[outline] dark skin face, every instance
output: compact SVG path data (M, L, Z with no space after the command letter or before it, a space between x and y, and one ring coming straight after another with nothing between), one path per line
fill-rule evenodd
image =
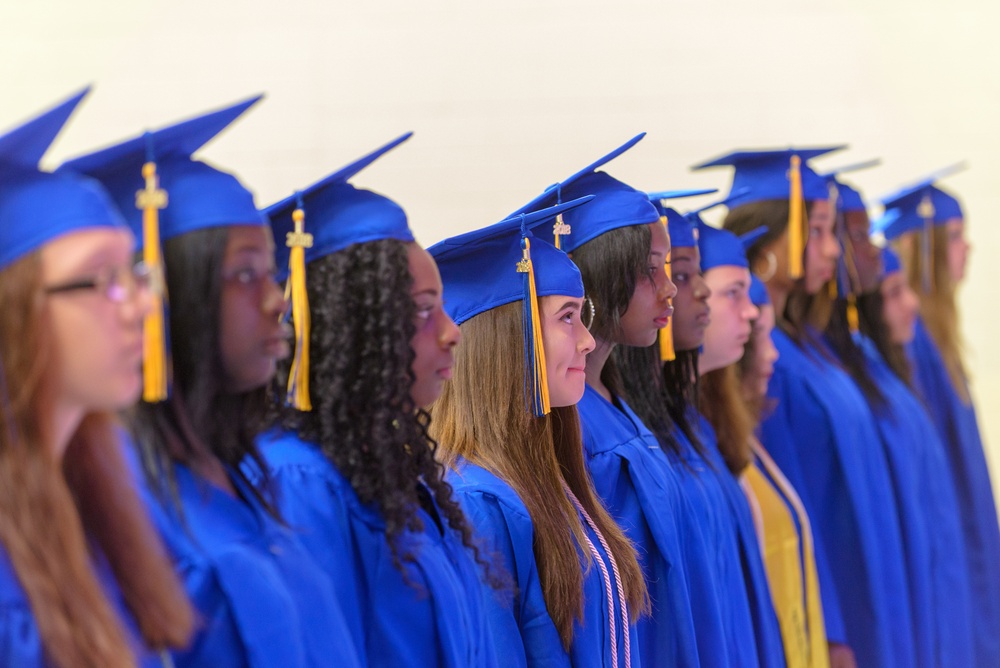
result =
M671 262L672 278L677 288L677 294L673 297L674 314L672 322L675 348L679 350L694 350L701 346L704 339L706 329L710 322L710 311L708 300L712 293L702 274L700 266L700 256L697 247L687 247L672 249Z
M853 260L858 285L853 286L863 292L869 292L878 288L881 271L881 259L879 249L872 244L869 237L870 222L867 213L862 211L851 211L844 214L847 235L850 243L849 260Z

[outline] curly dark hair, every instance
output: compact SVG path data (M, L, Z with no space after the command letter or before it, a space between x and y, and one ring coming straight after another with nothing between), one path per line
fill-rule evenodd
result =
M318 445L352 487L362 503L375 505L383 517L395 567L402 571L402 561L412 561L413 555L399 547L402 532L424 530L417 508L429 508L428 489L450 528L458 532L481 566L486 566L450 485L444 479L444 468L436 459L437 444L428 434L430 415L415 405L409 393L415 380L411 367L416 355L409 344L415 332L415 306L410 296L412 279L409 269L407 243L388 239L357 244L308 263L307 288L311 319L309 379L313 408L305 413L284 405L277 407L277 419L281 426ZM279 367L278 378L288 378L289 361Z
M281 520L269 491L268 470L255 441L264 425L262 417L268 403L269 388L264 387L246 392L232 394L223 387L222 380L225 376L220 350L220 308L223 284L222 269L229 233L227 227L213 227L186 233L166 240L163 246L167 291L170 300L169 329L173 374L171 399L158 403L140 402L128 416L128 421L135 436L145 475L152 489L163 502L171 502L184 516L177 494L172 462L193 465L204 459L203 445L207 447L274 517ZM255 486L242 467L249 460L259 472L260 480Z

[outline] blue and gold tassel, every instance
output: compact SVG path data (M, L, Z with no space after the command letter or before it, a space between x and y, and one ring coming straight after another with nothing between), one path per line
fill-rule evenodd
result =
M289 276L286 288L286 299L290 299L295 340L295 350L288 378L286 400L287 404L301 411L312 411L309 389L309 363L310 315L306 282L305 249L313 246L313 236L304 230L305 215L300 197L297 207L292 214L294 230L286 234L286 246L290 249L289 258Z
M143 260L153 278L153 287L151 291L152 307L144 320L143 335L143 401L153 403L165 400L168 395L168 357L166 341L167 303L166 285L159 230L159 211L168 205L167 191L159 188L156 165L150 145L147 149L147 160L141 170L146 187L136 193L136 207L143 211Z
M540 308L537 295L534 272L530 251L531 235L522 228L522 258L516 265L517 272L523 274L523 330L525 349L525 370L526 392L530 398L532 412L537 417L542 417L551 411L544 348L541 326Z
M789 179L790 186L789 193L788 246L788 273L790 278L797 279L803 275L803 258L805 246L805 232L804 228L805 220L805 207L801 176L801 160L799 156L793 155L790 160Z

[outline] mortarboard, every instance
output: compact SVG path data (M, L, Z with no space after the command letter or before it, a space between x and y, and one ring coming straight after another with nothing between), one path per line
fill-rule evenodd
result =
M98 180L105 187L135 233L145 261L155 275L163 271L160 241L186 233L212 227L261 224L266 222L255 207L252 194L232 175L192 158L192 154L227 127L263 96L256 96L240 103L153 131L149 131L111 146L65 162L56 172L83 174ZM165 290L154 291L154 304L144 323L144 379L143 400L149 402L163 401L168 395L168 368L165 331L167 319Z
M746 254L746 249L761 236L766 233L767 228L763 226L739 236L727 230L716 228L701 222L699 226L698 245L701 258L701 268L703 272L719 266L736 266L750 269Z
M276 241L276 260L281 278L287 277L286 296L290 297L295 338L295 350L289 375L286 402L302 411L312 410L308 382L309 374L309 308L306 287L306 264L356 244L386 239L414 242L403 208L388 198L371 191L357 188L347 181L383 155L411 137L413 133L406 133L300 191L266 208L263 212L270 220Z
M902 265L898 255L889 247L885 247L880 250L881 253L883 269L883 277L902 270Z
M751 282L749 292L749 296L752 303L756 306L760 307L771 303L765 284L758 278L755 275L751 274Z
M520 213L493 225L444 240L427 249L437 262L444 287L445 308L454 321L459 325L482 313L505 304L521 301L523 305L526 392L534 415L541 416L549 413L548 390L540 322L538 297L560 295L580 298L584 296L583 282L578 268L568 256L543 239L533 236L532 228L540 231L557 217L595 199L590 195L543 209Z
M89 92L89 86L66 100L0 136L0 270L58 236L78 230L99 227L121 227L126 223L100 184L90 179L70 174L55 174L38 170L38 163L78 105Z
M555 246L569 252L611 230L627 226L647 224L658 221L659 216L645 194L615 179L606 173L595 171L639 142L646 134L642 133L564 180L547 188L543 193L515 212L511 216L553 206L563 201L595 194L595 199L588 205L558 217L550 235L543 235L552 239Z
M731 194L743 188L748 188L746 193L733 199L730 209L756 201L788 199L789 203L789 273L791 278L798 278L802 276L806 229L805 201L827 200L829 196L826 181L805 164L808 160L846 147L835 146L809 149L743 150L733 152L694 166L695 170L719 166L731 166L735 168Z

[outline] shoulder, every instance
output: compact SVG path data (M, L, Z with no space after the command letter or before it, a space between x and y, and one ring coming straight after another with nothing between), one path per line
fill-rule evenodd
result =
M531 523L530 516L525 505L514 489L505 481L481 466L462 461L453 470L449 471L446 477L466 511L471 514L475 510L483 510L488 506L492 506L501 511L504 516L515 521Z

